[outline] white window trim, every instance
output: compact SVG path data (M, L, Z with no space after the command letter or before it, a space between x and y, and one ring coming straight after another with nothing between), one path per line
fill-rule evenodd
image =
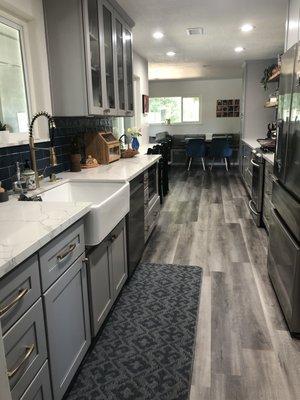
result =
M19 32L20 42L20 46L22 63L24 82L25 92L27 107L28 120L30 120L31 112L32 109L31 104L31 98L30 93L31 93L29 80L28 69L28 65L26 53L25 42L24 28L22 24L16 22L9 18L0 15L0 23L1 23L15 29ZM9 134L14 135L26 135L26 132L9 132Z
M29 23L33 20L24 14L24 18L22 12L19 18L13 15L13 10L4 10L0 7L0 20L9 26L16 27L20 32L22 57L26 92L28 115L29 121L34 113L38 110L35 92L34 68L33 68L30 44ZM27 144L29 143L29 132L19 133L9 132L5 138L0 139L0 148L5 147L17 146ZM35 129L35 142L46 142L50 141L46 121L37 121ZM50 102L47 108L51 114L52 110Z
M168 96L153 96L149 97L158 98L168 98L177 97L181 98L181 122L175 123L167 124L163 122L159 123L149 123L150 126L176 126L197 125L203 125L202 118L202 109L203 111L202 104L202 95L187 95L183 96L175 95L170 95ZM191 98L194 97L199 98L199 121L188 121L184 122L183 119L183 99L186 98Z

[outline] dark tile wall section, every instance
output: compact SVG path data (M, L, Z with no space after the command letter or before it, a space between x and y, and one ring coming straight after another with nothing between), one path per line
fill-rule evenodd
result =
M69 150L72 137L78 134L83 136L84 133L91 133L112 130L112 122L111 118L95 117L56 117L55 120L57 129L55 133L54 146L57 154L58 166L51 168L49 166L49 152L41 148L50 146L50 142L38 143L35 146L41 149L36 151L37 165L39 172L49 176L50 172L58 173L69 170ZM16 162L19 161L22 168L26 160L30 160L29 145L22 145L3 148L0 148L0 179L3 187L7 190L12 189L12 184L16 179Z

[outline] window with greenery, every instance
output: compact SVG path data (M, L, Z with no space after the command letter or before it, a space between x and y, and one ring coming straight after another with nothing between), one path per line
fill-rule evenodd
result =
M22 27L4 18L0 17L0 100L0 120L5 124L8 131L15 133L22 133L28 131L28 104L25 77L24 50L22 40Z
M200 121L200 97L154 97L150 98L149 123L152 124L158 124L165 123L169 121L171 124L192 122L199 123Z

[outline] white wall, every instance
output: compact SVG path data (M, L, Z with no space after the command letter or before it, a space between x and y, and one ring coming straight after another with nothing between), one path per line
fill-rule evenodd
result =
M135 123L137 127L142 129L142 136L140 140L141 144L148 144L149 130L148 117L142 113L142 95L149 95L148 67L148 61L136 53L134 51L133 56L133 72L135 81L135 85L137 88L137 94L135 97L135 110L136 118Z
M270 94L276 90L278 84L274 83L269 84L266 92L260 82L265 68L277 62L275 60L265 60L247 61L244 66L244 98L243 100L244 104L243 133L243 137L249 139L257 139L266 137L267 129L267 125L271 122L275 121L276 117L276 113L275 109L266 109L264 105Z
M27 59L30 91L31 109L31 114L41 110L46 110L51 113L52 112L51 101L48 63L45 31L42 0L0 0L0 15L8 18L24 25L25 44ZM47 124L39 124L38 136L42 138L48 138Z
M232 117L228 118L216 118L216 105L217 99L241 99L242 95L242 79L225 79L223 80L191 80L169 81L152 81L149 83L150 97L191 96L202 96L202 120L201 124L159 125L150 125L150 135L153 136L160 131L167 131L171 134L209 133L240 133L240 119Z

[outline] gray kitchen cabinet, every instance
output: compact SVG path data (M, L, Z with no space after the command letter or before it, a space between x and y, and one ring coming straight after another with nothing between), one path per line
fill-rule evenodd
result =
M116 73L116 43L114 14L114 10L110 3L104 0L100 0L99 3L101 9L103 33L104 49L104 58L105 80L106 89L105 94L105 107L104 114L113 115L117 115L117 107L118 89Z
M47 360L33 380L30 385L20 399L21 400L51 400L52 396L50 380L48 363Z
M126 41L125 34L125 24L121 16L116 12L114 14L115 33L116 41L115 45L116 57L116 73L115 73L117 81L116 82L118 89L118 99L117 97L118 105L118 116L126 116L126 95L127 91L126 82L126 60L125 56L126 50L125 45Z
M126 78L125 82L126 88L126 116L134 116L134 105L133 82L133 36L131 31L128 25L125 28L125 46Z
M128 275L127 268L126 241L126 233L124 219L107 237L102 243L97 246L90 249L88 253L88 276L90 299L91 316L92 324L92 335L96 336L108 313L126 281Z
M19 400L38 372L46 360L47 356L47 348L42 303L40 298L6 333L3 338L8 375L11 393L13 400Z
M104 55L103 36L99 21L103 19L102 10L99 4L98 0L86 0L82 2L83 12L84 37L85 45L86 74L87 76L87 87L88 105L89 113L95 115L100 114L100 115L104 114L105 100L105 72L103 63Z
M252 166L251 162L252 154L252 148L245 143L241 141L240 156L240 172L246 188L250 196L251 196L252 190Z
M41 289L40 284L38 259L36 255L35 255L23 263L6 276L0 281L0 320L3 334L30 308L41 295Z
M86 268L84 263L85 255L83 254L78 259L46 292L44 296L45 317L47 326L47 330L50 370L54 400L57 400L62 398L77 370L91 342L88 299Z
M43 293L73 264L73 263L85 250L84 227L84 223L80 220L66 230L50 242L40 250L39 254L40 262L41 278Z
M113 291L114 299L116 299L128 277L127 260L126 240L126 236L125 221L123 220L112 232L110 236L111 245L110 247L111 265L112 277Z
M88 277L90 297L91 318L92 332L93 336L96 335L110 310L113 303L113 294L111 282L111 276L109 258L109 250L110 242L106 239L100 244L92 249L88 255Z
M115 0L108 1L104 0L44 0L45 20L48 49L48 53L52 99L53 114L61 116L74 116L101 115L124 116L124 98L126 108L128 104L129 111L126 115L133 115L133 102L132 47L132 34L130 29L134 24L132 20L118 4ZM122 55L118 56L118 48L120 51L120 39L117 35L116 15L120 15L127 26L122 32L123 37L124 67L123 73L120 62ZM124 87L122 82L124 77Z

